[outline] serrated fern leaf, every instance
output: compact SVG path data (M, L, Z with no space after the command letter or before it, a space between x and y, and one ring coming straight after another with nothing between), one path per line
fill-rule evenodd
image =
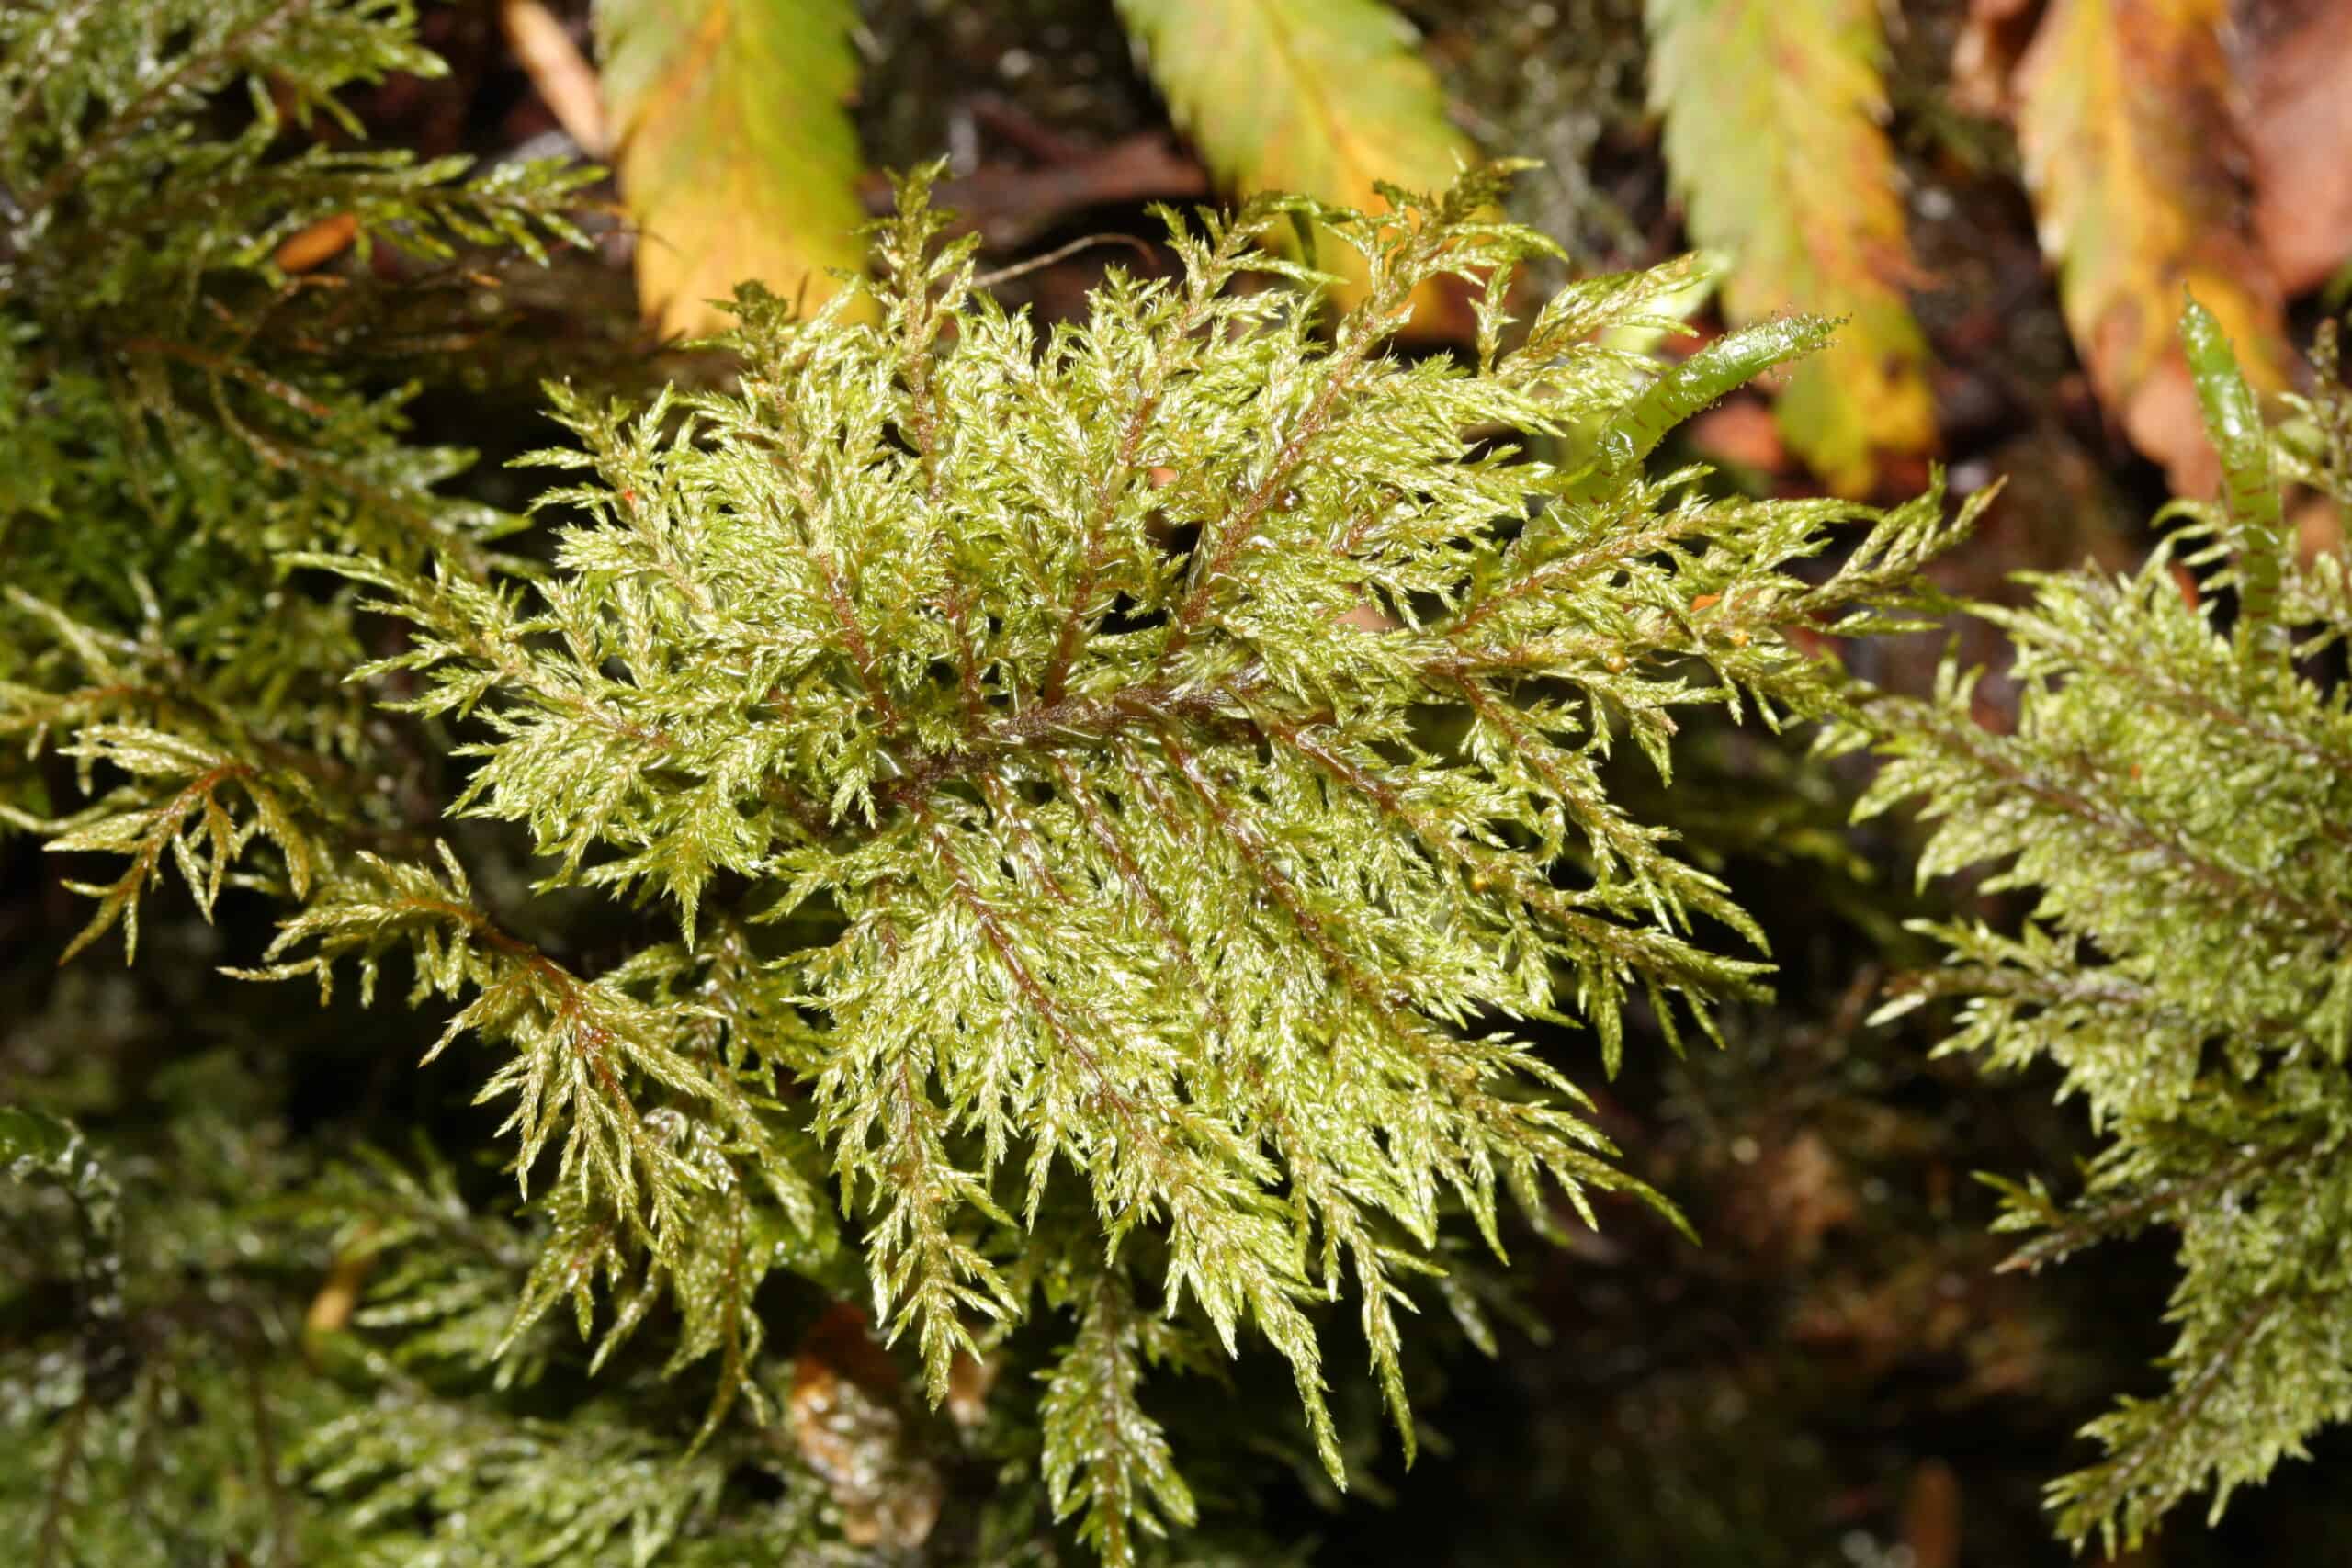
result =
M2284 387L2289 355L2278 288L2245 225L2238 162L2229 9L2221 0L2068 0L2050 7L2018 68L2016 119L2024 175L2034 201L2042 251L2054 263L2067 327L2101 400L2140 449L2165 464L2177 491L2197 495L2211 490L2214 466L2196 418L2194 393L2172 332L2185 289L2196 296L2236 345L2245 377L2265 393Z

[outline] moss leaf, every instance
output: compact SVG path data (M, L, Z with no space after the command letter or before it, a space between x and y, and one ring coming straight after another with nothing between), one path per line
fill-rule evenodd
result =
M1885 112L1879 14L1873 0L1649 0L1652 105L1665 115L1665 155L1695 240L1734 258L1724 293L1726 313L1740 325L1796 309L1845 317L1837 344L1790 376L1778 407L1788 442L1833 488L1853 494L1871 486L1881 453L1925 451L1934 439L1933 408L1925 376L1928 352L1904 295L1912 268L1890 146L1880 126Z
M726 319L707 302L728 297L739 281L754 278L811 308L840 287L825 269L861 266L864 214L854 187L862 162L844 105L855 87L855 63L848 36L855 13L848 0L597 0L595 22L606 107L617 135L622 193L641 231L636 262L640 298L666 333L696 333L718 329Z

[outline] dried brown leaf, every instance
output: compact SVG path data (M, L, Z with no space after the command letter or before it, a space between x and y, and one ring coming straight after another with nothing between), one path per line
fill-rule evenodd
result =
M2342 0L2268 0L2252 8L2248 130L2256 181L2255 233L2283 291L2290 295L2319 286L2352 261L2352 6Z
M794 1360L792 1388L786 1403L786 1425L799 1456L825 1483L838 1507L843 1537L853 1545L911 1549L924 1544L937 1523L944 1490L937 1470L913 1450L897 1399L899 1376L886 1351L873 1338L865 1315L838 1303L824 1314L804 1339Z
M2035 0L1972 0L1954 45L1950 73L1949 94L1953 107L1967 113L2005 119L2013 111L2012 79L2018 60L2030 39L2040 11Z
M2224 0L2054 0L2020 64L2016 84L2020 147L2047 255L2057 268L2063 312L2100 400L2139 449L2165 465L2177 491L2210 494L2219 475L2173 327L2186 290L2211 310L2237 348L2250 382L2266 392L2284 387L2288 362L2278 288L2252 236L2242 127L2222 34Z

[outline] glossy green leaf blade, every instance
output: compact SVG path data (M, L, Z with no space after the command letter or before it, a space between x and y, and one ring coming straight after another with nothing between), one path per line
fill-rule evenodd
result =
M2241 371L2232 344L2211 311L2192 298L2184 305L2178 329L2207 433L2222 465L2223 502L2233 547L2240 598L2237 640L2241 654L2251 663L2270 663L2285 653L2286 637L2279 621L2280 581L2290 541L2271 459L2270 438L2256 398Z

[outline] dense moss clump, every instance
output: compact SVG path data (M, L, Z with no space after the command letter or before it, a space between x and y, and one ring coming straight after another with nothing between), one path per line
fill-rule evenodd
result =
M2189 1235L2178 1392L2101 1426L2117 1459L2064 1491L2068 1529L2141 1525L2193 1485L2252 1479L2345 1401L2335 1312L2344 1020L2343 702L2300 670L2350 615L2340 569L2291 563L2258 422L2215 342L2198 342L2233 488L2200 525L2234 562L2235 633L2173 593L2169 554L2129 582L2053 578L2007 627L2032 693L2014 737L1975 728L1962 676L1928 704L1860 689L1819 649L1947 609L1916 577L1973 509L1751 499L1651 461L1679 422L1829 333L1803 318L1741 330L1672 365L1624 351L1694 279L1681 263L1530 298L1513 283L1556 247L1495 217L1508 165L1366 215L1273 197L1230 215L1167 213L1170 276L1107 276L1079 321L1046 330L992 301L916 175L874 233L873 271L808 317L748 286L722 390L548 394L570 440L523 463L565 473L528 519L467 497L471 456L411 438L413 382L465 374L504 268L568 242L585 170L419 162L302 135L353 85L434 69L400 0L59 1L0 13L1 823L68 861L86 905L62 977L6 976L21 1018L1 1055L0 1521L31 1562L675 1563L855 1561L1272 1562L1211 1385L1240 1365L1285 1370L1257 1448L1344 1486L1390 1420L1409 1460L1417 1347L1441 1333L1485 1348L1505 1237L1595 1223L1594 1193L1674 1207L1623 1168L1577 1081L1764 991L1764 932L1654 813L1690 719L1830 721L1830 748L1888 753L1871 807L1924 793L1945 817L1928 869L2002 857L2041 900L2021 936L1950 928L1964 963L1910 993L1971 997L1959 1043L2059 1061L2118 1140L2077 1211L2019 1189L2019 1217L2057 1227L2028 1258L2162 1219ZM1451 359L1392 352L1413 308L1442 288L1475 301L1476 344ZM2292 477L2345 488L2342 403L2309 414ZM434 1021L375 1003L385 973ZM345 244L400 265L319 267Z
M1986 864L2029 902L2013 932L1977 920L1927 928L1951 948L1951 967L1915 977L1888 1007L1890 1015L1942 997L1963 998L1949 1049L1976 1052L1999 1069L2050 1062L2109 1140L2077 1199L2062 1204L2038 1179L2008 1187L2003 1228L2038 1232L2014 1260L2034 1269L2103 1240L2164 1224L2181 1235L2168 1391L2123 1404L2089 1428L2109 1457L2052 1488L2064 1531L2133 1542L2187 1494L2211 1487L2215 1509L2352 1407L2352 1360L2344 1354L2352 1080L2344 1063L2352 1037L2352 703L2331 665L2352 626L2352 581L2335 552L2302 562L2282 509L2282 479L2352 518L2352 396L2338 381L2333 328L2322 334L2316 395L2294 400L2281 437L2268 434L2217 324L2191 301L2181 328L2226 483L2220 502L2176 504L2185 525L2136 573L2038 576L2024 608L1985 611L2013 643L2023 697L2012 733L1989 732L1969 712L1974 676L1951 668L1933 700L1873 699L1836 742L1875 742L1889 759L1860 808L1870 814L1917 795L1935 824L1922 874ZM2208 577L2203 592L2185 568L2219 568Z

